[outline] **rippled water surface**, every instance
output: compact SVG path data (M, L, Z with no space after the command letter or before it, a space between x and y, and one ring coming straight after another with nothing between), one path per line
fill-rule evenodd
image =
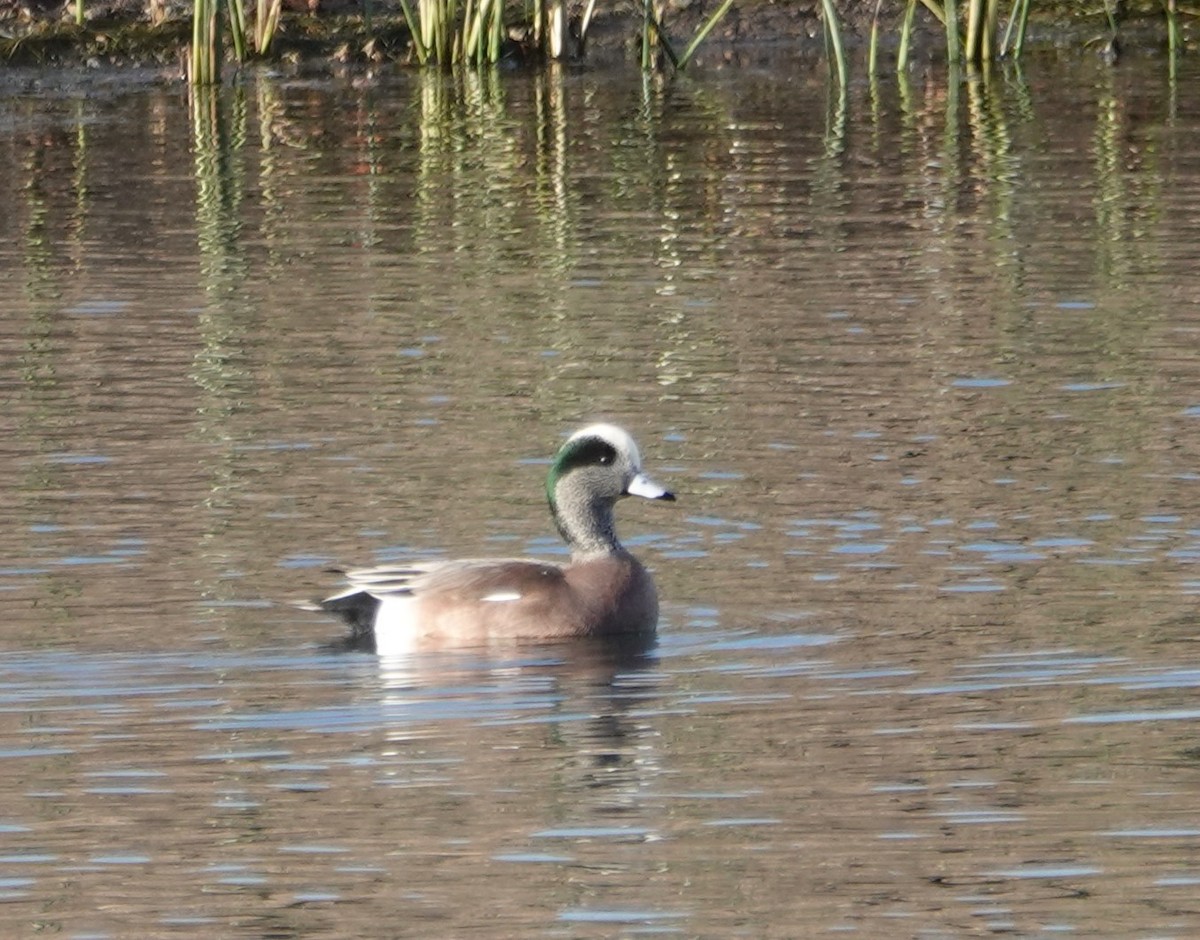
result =
M60 84L30 72L0 97L0 362L0 612L0 930L5 936L130 937L717 937L1200 936L1200 356L1200 121L1194 61L1170 84L1163 61L1033 61L1024 73L949 88L937 74L854 86L843 105L800 63L705 72L664 87L627 71L448 79L404 73L325 79L260 76L211 100L152 82ZM388 661L327 650L339 626L292 604L335 586L329 566L458 554L561 554L541 494L547 458L567 430L598 416L629 425L677 505L622 505L622 534L655 571L665 607L657 643L642 649L559 646L434 652Z

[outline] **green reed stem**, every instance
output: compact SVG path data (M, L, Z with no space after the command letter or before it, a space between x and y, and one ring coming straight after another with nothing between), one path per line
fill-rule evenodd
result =
M1011 55L1014 59L1019 58L1023 50L1030 5L1029 0L1014 0L1013 7L1008 22L1000 51L1001 56ZM1011 41L1012 33L1015 26L1017 33L1015 43Z
M957 66L961 60L961 48L958 30L958 13L956 0L945 0L944 9L944 21L947 45L947 55L948 63L952 66Z
M498 62L503 54L505 34L504 4L501 0L418 0L415 12L409 0L400 0L401 11L412 38L412 46L417 62L423 66L435 63L446 69L466 62L477 67ZM545 4L539 2L538 8L545 10Z
M228 0L230 35L236 60L240 63L244 63L247 59L246 22L244 0Z
M494 14L492 18L491 41L491 47L489 53L489 62L493 64L499 62L502 56L506 32L504 17L504 5L503 0L493 0Z
M542 51L547 51L550 57L556 59L562 58L566 52L566 43L568 31L566 0L550 0L546 15L546 40Z
M974 63L980 60L982 43L981 38L983 5L982 0L967 0L967 7L966 11L967 25L964 51L966 60Z
M967 11L967 30L965 50L967 60L976 64L993 59L998 20L998 0L969 0Z
M652 5L652 0L644 0L644 17L642 53L642 67L645 72L654 69L654 49L660 48L675 69L681 68L679 55L675 51L664 31L657 15Z
M675 66L680 70L684 69L701 43L733 5L733 0L727 0L708 18L680 56Z
M1181 38L1177 6L1177 0L1163 0L1165 13L1167 21L1168 43L1169 55L1173 58L1177 55L1181 47Z
M911 46L911 41L914 16L916 10L917 0L908 0L901 29L900 40L897 55L897 70L902 73L907 69L909 53Z
M221 36L218 26L221 0L194 0L193 15L193 39L189 59L189 80L191 84L199 86L215 84L220 82Z
M878 38L879 30L879 18L882 0L877 0L873 16L869 38L868 59L868 76L873 79L876 77L877 71Z
M653 65L653 16L651 0L643 0L643 18L641 52L641 67L643 72L649 72Z
M278 29L279 20L281 15L282 0L257 0L257 6L255 18L254 45L256 53L260 56L268 55L272 43Z
M586 42L587 33L595 11L596 0L588 0L580 25L579 36L579 42L581 54Z
M922 4L926 7L937 20L939 24L945 27L947 22L945 9L934 0L921 0Z
M827 38L832 48L840 85L845 88L848 81L848 77L845 53L836 11L832 0L822 0L823 21Z
M983 54L986 59L994 59L998 53L996 46L997 39L999 32L999 0L986 0L986 7L984 15Z
M414 15L408 0L400 0L401 10L410 34L413 49L420 65L425 65L429 57L429 50L424 42L419 23Z
M463 11L462 29L455 42L454 61L469 60L477 61L475 54L479 40L478 29L478 16L476 10L477 3L483 0L465 0Z

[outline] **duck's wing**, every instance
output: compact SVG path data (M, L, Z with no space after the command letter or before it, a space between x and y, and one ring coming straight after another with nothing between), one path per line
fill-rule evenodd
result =
M345 589L318 602L319 608L342 618L352 629L351 644L370 643L379 606L386 601L441 596L454 603L514 601L526 595L536 583L542 592L548 587L558 590L565 582L564 569L556 564L530 559L462 559L382 566L351 570L344 573L348 584Z
M564 574L563 568L557 564L531 559L460 559L446 561L382 566L348 571L345 575L349 583L348 589L326 600L330 602L357 592L364 592L380 600L405 597L415 597L439 593L453 594L460 601L472 599L480 600L505 591L524 593L531 582L541 582L544 586L562 581Z
M388 565L350 570L343 573L348 585L344 590L326 599L321 603L325 604L361 592L366 593L381 600L387 597L411 596L416 586L443 563L432 562L403 565Z

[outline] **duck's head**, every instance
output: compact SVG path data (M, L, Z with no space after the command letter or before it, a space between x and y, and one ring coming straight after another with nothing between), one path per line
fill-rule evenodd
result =
M587 548L600 540L615 546L615 538L612 534L611 509L617 500L630 495L651 499L673 501L674 495L645 475L642 469L640 452L633 438L623 429L611 424L599 423L582 428L570 436L553 459L547 479L547 494L552 512L565 538L574 550Z
M552 462L547 481L547 492L552 507L559 503L559 494L565 489L586 490L593 498L612 502L629 495L652 499L674 501L674 495L645 475L642 469L640 452L632 436L622 428L611 424L598 423L583 428L572 434L559 450Z

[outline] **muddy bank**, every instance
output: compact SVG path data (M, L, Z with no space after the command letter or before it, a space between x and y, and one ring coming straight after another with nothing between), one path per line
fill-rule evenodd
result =
M40 65L89 67L153 67L167 75L182 74L191 33L191 5L177 0L97 0L85 3L85 24L75 23L73 0L0 0L0 60L10 65ZM409 61L410 35L397 0L373 3L369 27L364 21L361 2L350 0L286 0L284 17L267 61L310 65ZM793 54L821 57L826 54L819 0L800 0L778 3L767 0L745 0L731 9L706 40L700 61L739 62L756 50L785 47ZM1078 4L1039 5L1031 30L1032 43L1085 47L1109 40L1111 30L1101 7L1081 13ZM600 64L635 56L641 22L636 4L597 14L583 48L576 39L571 58ZM1165 44L1166 29L1159 6L1130 3L1120 6L1119 30L1125 47L1151 48ZM719 4L719 0L670 0L664 22L670 36L684 45ZM877 11L876 0L844 0L837 5L846 42L852 47L866 43ZM916 54L938 57L945 40L940 24L922 7L917 11ZM894 46L904 11L904 0L886 0L877 8L883 49ZM505 59L511 64L535 60L524 26L512 25ZM1190 41L1196 19L1183 20L1185 41Z

